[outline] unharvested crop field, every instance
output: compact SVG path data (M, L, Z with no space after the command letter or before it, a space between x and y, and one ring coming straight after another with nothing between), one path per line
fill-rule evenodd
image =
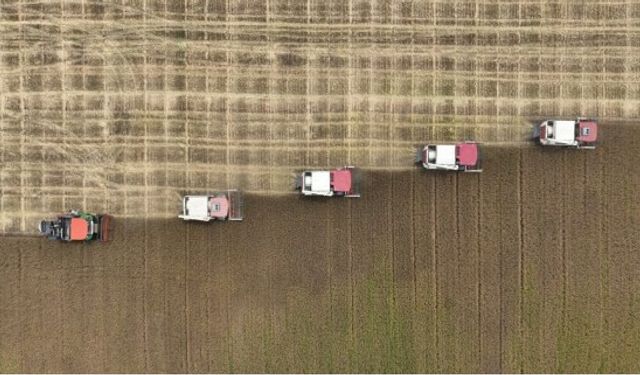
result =
M0 372L412 372L639 372L640 322L640 126L640 4L634 1L420 1L230 0L12 1L0 1L0 234L0 344ZM39 218L77 207L115 214L114 240L107 244L58 244L31 236ZM303 200L291 193L293 172L304 167L331 167L347 164L365 167L364 196L357 200ZM472 138L485 142L485 171L481 174L428 174L412 167L414 146L423 142ZM578 114L600 117L602 143L596 151L542 150L527 140L532 124L546 117L573 117ZM246 221L239 223L186 224L175 218L181 194L237 187L248 192Z

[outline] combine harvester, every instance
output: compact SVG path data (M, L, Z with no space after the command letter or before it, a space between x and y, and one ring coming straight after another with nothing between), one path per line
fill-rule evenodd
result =
M575 147L579 149L595 149L595 145L597 138L597 124L596 120L583 118L578 118L575 120L548 120L544 121L534 129L534 139L544 146L554 146Z
M361 180L360 170L352 166L347 166L329 171L305 171L296 177L295 185L297 190L304 196L345 197L352 198L356 198L360 197L360 178Z
M416 153L416 163L421 164L426 170L441 170L471 172L481 172L481 157L479 144L475 142L463 142L463 143L439 145L430 144L419 147Z
M109 240L109 228L112 216L105 214L92 214L81 211L73 210L68 213L58 216L57 219L52 221L46 220L41 221L39 228L40 233L49 239L65 241L69 242L74 241L97 241L105 242Z
M178 217L186 221L191 221L189 220L208 222L212 220L231 221L242 221L244 218L244 205L243 196L241 192L237 190L228 190L224 192L215 192L209 195L188 195L183 197L183 207L182 214Z

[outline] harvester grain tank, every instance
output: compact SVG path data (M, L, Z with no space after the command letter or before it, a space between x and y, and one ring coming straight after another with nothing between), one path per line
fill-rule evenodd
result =
M39 230L41 234L49 239L65 241L69 242L74 241L99 241L104 242L109 240L109 230L112 216L105 214L93 214L77 210L73 210L65 214L60 215L54 220L42 220L39 226Z
M182 214L178 216L186 221L190 220L208 222L213 220L224 221L242 221L244 218L244 202L242 192L235 190L228 190L204 195L188 195L183 197Z
M554 146L575 147L581 149L594 149L597 141L597 132L598 128L597 121L593 119L581 118L574 120L546 120L536 127L534 133L534 139L544 146Z
M479 143L474 142L463 142L455 144L430 144L419 147L416 153L416 162L422 165L425 169L430 170L460 171L467 172L481 172L481 156Z
M307 196L342 197L355 198L360 197L360 183L361 175L360 170L352 166L346 166L332 170L304 171L296 177L296 188L302 195Z

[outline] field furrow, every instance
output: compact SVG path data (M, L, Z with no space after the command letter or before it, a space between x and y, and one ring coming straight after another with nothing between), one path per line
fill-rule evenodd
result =
M480 224L479 220L480 198L477 194L481 176L472 174L466 174L457 176L457 225L458 239L456 261L454 296L455 302L453 312L456 324L459 330L457 334L457 345L460 349L458 359L460 369L468 369L468 371L480 371L480 343L478 339L480 332L480 325L478 311L480 307L478 303L479 273L479 246L480 234L478 230Z
M352 203L352 222L354 317L354 341L352 367L364 369L385 368L389 371L399 371L407 364L400 356L405 352L398 349L407 344L403 337L402 322L393 303L393 279L391 267L392 239L393 235L390 231L390 214L393 201L390 195L390 175L385 173L367 178L362 191L367 194L367 198ZM389 340L379 340L385 336Z
M435 197L435 244L436 280L437 312L436 316L437 322L437 342L438 368L442 371L451 371L443 364L457 364L459 352L456 340L459 328L456 324L454 309L455 298L452 294L457 279L456 270L458 234L457 228L456 178L454 174L443 174L434 174L436 192ZM451 348L454 350L448 350L444 348Z
M482 249L481 269L480 314L482 319L480 323L483 357L482 368L486 371L516 371L519 367L519 329L520 275L518 191L519 187L518 178L519 158L519 150L495 148L486 150L485 169L480 179L482 200L481 205L482 215L480 242Z
M209 322L209 301L207 297L210 292L210 277L208 259L210 250L200 245L209 242L210 230L206 225L199 225L188 226L188 233L185 254L186 267L185 280L187 287L185 291L186 295L186 308L187 356L187 364L188 372L204 372L209 371L209 360L213 357L212 350L213 343L208 330ZM152 252L153 248L147 248L147 253Z
M413 217L414 225L413 229L414 239L416 282L416 320L414 324L414 335L416 355L416 371L425 372L436 372L438 367L437 360L437 301L436 286L437 277L436 273L435 232L435 179L422 171L418 171L415 176L414 187L415 194L412 198L414 206Z
M167 221L151 221L147 224L149 229L147 243L147 278L144 282L146 310L146 331L147 359L148 371L161 372L171 368L187 370L187 297L188 287L186 277L187 273L186 254L188 244L187 227L181 222L172 223ZM138 224L139 220L126 220L124 226L125 230ZM176 348L180 348L181 355L177 356L170 353ZM130 249L131 253L142 253L139 247ZM132 230L129 235L133 237L141 233ZM162 236L158 233L176 233L168 237ZM152 251L159 248L168 249L164 252ZM141 323L140 330L144 329Z
M327 308L331 309L327 322L325 336L326 340L321 347L320 360L323 370L339 372L348 372L351 367L352 354L354 342L354 334L352 327L354 317L353 304L355 296L354 283L352 272L352 255L353 243L351 239L351 233L353 202L336 201L331 203L327 213L325 238L328 246L326 256L329 267L329 302ZM354 261L359 262L359 257Z
M523 367L525 372L535 368L544 371L558 371L559 362L557 344L563 328L563 290L564 286L563 271L563 223L565 223L564 200L564 170L563 155L574 150L532 150L523 151L523 175L522 179L523 195L522 213L523 217L523 246L524 259L523 270L524 274L523 297L523 342L528 343L526 351L523 347ZM579 153L568 154L579 157Z
M604 276L604 300L602 320L605 326L605 348L599 368L614 372L630 372L637 366L633 352L628 349L636 345L640 328L636 318L638 311L638 291L637 287L639 278L638 267L640 257L637 250L640 245L637 226L639 221L640 206L637 197L637 188L640 183L638 175L632 172L640 159L635 152L629 153L623 151L637 149L638 141L633 128L621 128L618 133L613 133L605 138L612 146L607 148L608 153L605 166L605 181L612 181L605 188L607 230L606 237L606 268Z

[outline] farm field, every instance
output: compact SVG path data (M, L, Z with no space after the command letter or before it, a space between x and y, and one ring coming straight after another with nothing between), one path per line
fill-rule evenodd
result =
M183 0L51 1L4 0L0 2L0 372L640 372L640 173L640 4L633 1L478 0L406 1ZM116 215L113 241L107 244L59 244L35 237L37 221L68 209L79 208ZM328 168L349 164L364 168L364 196L356 200L302 200L292 192L294 172L303 168ZM429 174L413 166L414 147L425 142L476 139L485 145L483 174ZM532 125L545 118L573 118L578 115L599 117L601 144L593 151L539 149L529 141ZM246 190L246 221L239 223L186 224L176 218L182 194L227 189Z
M58 244L35 238L0 237L3 256L0 262L0 370L72 372L351 372L557 372L638 372L640 272L640 205L636 199L639 176L628 173L640 160L632 151L639 146L636 127L607 128L606 143L592 153L525 148L491 147L486 150L486 168L483 174L428 174L420 172L367 172L363 198L355 200L308 200L295 197L248 196L245 223L186 224L176 219L127 219L116 222L113 242L106 245Z

